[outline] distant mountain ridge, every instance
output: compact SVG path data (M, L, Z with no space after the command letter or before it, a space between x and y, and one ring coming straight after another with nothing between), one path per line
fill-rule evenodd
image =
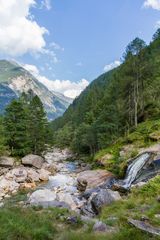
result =
M62 115L68 107L72 101L71 99L64 96L64 95L50 90L36 79L31 73L15 62L4 60L0 60L0 113L2 114L7 105L14 99L17 98L24 92L26 93L31 90L35 95L39 96L43 104L47 114L48 120L52 120Z

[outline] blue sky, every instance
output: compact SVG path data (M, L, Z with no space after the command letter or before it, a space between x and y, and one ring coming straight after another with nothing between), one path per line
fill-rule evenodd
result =
M66 0L0 0L0 17L5 20L0 23L0 35L4 41L0 47L0 54L1 58L6 58L13 59L24 65L28 69L50 88L63 93L67 96L74 97L91 81L103 72L108 70L119 64L121 58L127 44L137 36L143 39L148 43L151 39L153 34L160 23L160 0ZM12 18L12 23L8 21ZM53 80L52 84L49 80ZM9 39L6 42L5 38Z

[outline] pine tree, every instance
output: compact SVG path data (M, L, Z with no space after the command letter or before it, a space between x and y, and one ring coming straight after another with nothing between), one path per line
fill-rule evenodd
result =
M22 156L30 152L30 148L28 143L29 141L29 137L27 129L27 113L22 101L21 102L21 99L17 100L13 100L10 104L6 109L4 120L5 126L5 131L6 141L11 151L12 155L17 155Z
M4 118L0 117L0 154L3 154L6 149L6 145L5 147L6 144L5 137L4 128L3 119Z
M30 141L30 145L33 153L35 154L39 154L45 149L45 145L46 141L48 129L47 126L48 125L45 111L44 110L43 105L41 101L38 96L34 96L31 101L29 107L29 123Z

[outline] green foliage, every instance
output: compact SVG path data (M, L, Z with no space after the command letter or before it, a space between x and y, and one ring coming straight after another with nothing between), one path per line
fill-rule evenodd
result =
M47 143L47 137L46 133L47 127L47 121L46 114L44 111L43 105L41 101L38 96L36 96L32 98L29 105L29 119L28 126L30 143L32 152L36 154L40 154L45 148L45 143Z
M28 140L29 142L29 137L27 129L27 113L22 101L20 100L13 100L10 105L6 108L6 113L4 118L5 128L6 140L9 147L13 155L17 155L22 156L29 152L29 147Z
M104 222L105 220L111 217L116 219L114 223L114 225L120 228L120 232L116 234L115 239L150 239L159 239L159 237L149 235L129 225L127 221L129 217L130 218L140 220L142 216L146 216L149 217L149 222L155 226L160 227L160 223L159 219L156 219L155 215L158 214L159 210L159 204L157 200L156 199L157 197L160 193L160 176L158 176L142 187L140 188L134 188L129 195L122 200L118 202L116 202L109 206L103 208L101 216L101 218Z
M36 154L40 154L45 148L45 144L47 141L48 125L46 115L44 111L43 106L39 98L36 96L33 97L23 94L20 99L14 100L10 103L6 109L4 120L4 132L6 139L6 144L8 145L12 155L19 156L23 156L31 152Z
M64 212L63 210L53 209L49 211L34 211L33 209L29 208L25 209L17 208L3 208L1 209L0 210L0 239L3 240L31 240L29 239L36 240L42 240L46 239L51 240L56 239L57 230L56 227L57 220L59 216L63 216Z
M160 177L159 175L141 188L135 188L126 196L121 200L114 203L108 206L103 207L102 211L99 217L102 221L108 225L115 227L118 231L115 233L94 233L92 229L93 224L84 223L80 221L76 224L69 224L67 219L72 213L65 209L53 208L48 209L36 208L29 208L11 207L20 201L25 200L25 196L23 192L17 196L16 195L12 201L11 200L2 208L0 208L0 239L5 240L31 240L29 239L38 240L44 239L53 240L76 240L80 239L89 240L91 239L96 240L101 240L105 239L112 240L118 239L119 240L129 239L134 240L134 239L139 240L143 239L146 240L157 240L160 238L143 232L128 224L128 218L140 220L142 216L147 216L151 224L156 227L160 227L160 222L155 215L159 213L159 202L156 200L160 193Z
M6 142L4 130L3 118L1 116L0 118L0 154L2 155L6 150L6 145L5 147Z
M101 150L96 153L93 159L94 162L98 162L100 159L105 158L105 155L110 154L111 158L106 160L105 167L106 169L114 173L121 178L125 176L124 175L126 168L128 159L130 159L136 157L140 151L141 148L147 147L152 145L156 143L154 139L152 141L152 137L156 135L160 132L160 120L154 120L150 121L146 121L142 123L138 124L137 128L133 128L132 131L122 138L120 138L114 143L109 146L108 147ZM124 152L123 156L119 156L121 155L120 153L125 147L128 149L123 151Z
M62 148L68 146L70 146L71 141L72 143L73 135L73 130L72 126L68 125L65 125L64 127L57 132L56 132L54 136L55 140L55 142L58 146Z
M55 134L55 140L58 144L63 145L63 141L67 139L73 149L78 152L91 154L112 144L121 136L123 136L129 133L141 123L150 120L155 120L160 118L160 97L159 93L160 85L160 50L159 46L160 42L159 32L157 31L152 42L147 47L144 41L138 38L134 39L126 48L124 62L117 68L104 74L91 83L71 105L62 117L51 123L52 130L57 131ZM141 133L133 135L127 140L131 142L137 137L141 143L142 142ZM72 138L71 142L65 127L72 129Z

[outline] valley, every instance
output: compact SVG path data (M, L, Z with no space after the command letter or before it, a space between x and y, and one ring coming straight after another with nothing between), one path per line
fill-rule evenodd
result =
M160 87L160 28L158 28L149 43L138 37L134 38L126 47L120 60L104 67L108 70L95 79L84 89L88 81L83 78L79 83L68 80L55 80L62 92L51 90L46 85L47 78L43 78L44 84L30 72L17 62L10 60L0 60L0 240L101 240L105 239L112 240L160 240ZM60 64L54 51L63 51L60 46L53 42L49 44L50 49L42 48L40 54L46 54L53 58L54 63ZM49 77L52 68L45 58L44 66L40 65L42 73L46 68ZM60 70L70 76L76 76L68 69L69 59L64 68ZM66 92L77 97L74 100L65 96ZM80 68L84 65L79 61L75 66ZM43 0L42 9L45 2ZM30 14L27 19L31 18Z

